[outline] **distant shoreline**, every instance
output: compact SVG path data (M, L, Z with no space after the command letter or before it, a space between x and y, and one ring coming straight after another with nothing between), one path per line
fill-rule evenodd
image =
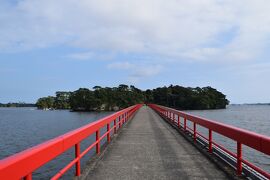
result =
M9 103L3 104L5 103L0 103L0 107L10 108L19 107L37 107L36 104L30 103Z
M229 104L232 105L270 105L270 103L244 103L242 104Z
M80 110L64 109L40 109L35 105L37 104L27 103L23 104L15 103L8 103L6 104L0 103L0 108L27 108L25 107L33 108L37 108L37 110L47 111L62 110L69 110L71 112L107 112L109 111L107 110L90 110L92 111L84 110ZM247 103L237 104L233 103L235 104L230 104L226 106L236 106L251 105L262 106L266 105L270 105L270 103ZM111 111L108 112L116 112L115 110L111 110ZM187 108L186 110L188 110ZM211 110L213 110L212 108Z

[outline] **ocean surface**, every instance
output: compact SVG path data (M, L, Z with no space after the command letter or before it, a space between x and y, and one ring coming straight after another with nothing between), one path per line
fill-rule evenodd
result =
M1 159L31 147L50 139L51 139L82 126L95 121L112 113L113 112L71 112L67 110L59 110L49 111L37 110L34 108L0 108L0 159ZM39 169L33 173L33 179L48 179L53 176L70 162L74 157L74 148L71 149ZM95 134L81 143L81 152L95 140ZM85 155L81 162L82 168L95 152L95 147L89 153ZM74 167L64 175L64 179L72 179L74 172ZM103 133L106 129L102 129ZM104 143L105 137L102 143Z
M263 135L270 136L270 105L229 105L226 109L214 110L200 110L184 111L191 114L203 117L220 122L231 125L251 131L258 133ZM257 166L269 172L270 172L270 157L264 154L243 145L243 158L251 162ZM237 148L236 142L221 135L213 133L213 140L219 144L227 148L236 154L236 146ZM207 137L208 135L208 130L202 127L198 127L198 131ZM193 127L190 123L189 126L193 128Z
M108 115L113 112L70 112L66 110L46 111L37 110L34 108L0 108L0 159L4 158L38 144L50 139L58 136ZM226 108L228 109L218 110L204 110L186 111L189 113L232 125L259 133L265 135L270 136L270 105L231 105ZM44 166L33 173L33 178L40 179L47 179L55 174L69 162L74 158L74 150L72 147L70 150ZM244 147L243 157L253 163L267 171L270 172L270 157L246 147ZM214 136L214 140L228 148L234 152L236 152L236 143L215 133ZM85 147L93 142L95 137L91 136L82 142L81 146L81 150L85 149ZM93 148L82 160L82 168L93 154L95 149ZM71 179L69 175L74 174L74 167L64 176L64 179ZM199 127L198 130L206 136L208 131L206 129Z

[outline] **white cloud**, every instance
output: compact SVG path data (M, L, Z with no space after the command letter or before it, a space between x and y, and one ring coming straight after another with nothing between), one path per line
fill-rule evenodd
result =
M92 59L94 55L94 53L92 52L83 52L81 53L77 53L69 54L67 57L69 58L81 60L85 60Z
M113 58L115 56L111 53L96 53L91 51L89 52L83 52L68 54L67 57L72 59L81 60L109 60Z
M127 78L130 83L135 83L141 80L142 79L150 77L157 75L162 72L164 68L160 65L146 64L134 64L127 62L115 62L108 65L107 68L111 70L124 70L129 72L129 74Z
M163 69L161 65L148 65L144 66L138 66L135 70L131 75L131 76L141 78L154 76L160 73Z
M86 0L41 0L37 1L33 0L22 0L15 4L10 4L0 1L0 51L9 51L48 47L65 44L66 45L87 49L92 52L97 50L120 53L136 53L153 54L175 59L200 60L239 60L256 59L259 55L267 52L263 50L269 44L270 28L270 1L266 0L240 0L236 1L230 0L179 0L175 1L157 0L134 0L130 1L120 0L114 0L106 1L94 0L90 1ZM87 59L92 57L91 53L74 54L73 57L79 59ZM233 28L236 33L232 36L230 33Z
M134 65L128 62L117 62L110 64L107 66L109 70L110 69L125 70L129 70L135 67Z

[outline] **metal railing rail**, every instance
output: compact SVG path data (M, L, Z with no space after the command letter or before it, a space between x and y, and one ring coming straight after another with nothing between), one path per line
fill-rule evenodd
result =
M21 179L32 180L32 173L37 169L73 147L75 148L75 158L67 165L54 176L50 179L58 179L73 166L75 165L75 176L80 176L81 173L80 160L85 154L95 147L96 149L96 154L100 154L100 143L103 138L107 137L107 142L109 143L111 139L111 132L116 133L119 128L121 128L124 123L127 122L142 105L143 104L138 104L122 110L96 121L82 127L74 130L50 140L28 149L8 157L0 161L0 179L6 180ZM82 152L80 150L80 142L88 137L93 134L97 135L96 136L96 141L89 146ZM100 130L105 127L107 127L107 131L102 135L100 135ZM113 121L113 125L111 128L110 125Z
M191 133L194 142L198 142L198 141L206 143L209 153L213 153L213 151L221 151L227 154L227 156L231 156L228 159L234 158L236 162L234 167L237 175L242 175L243 170L248 171L242 168L247 166L249 172L251 170L254 175L262 179L270 179L270 173L265 171L248 161L243 159L242 152L242 145L245 145L249 147L267 155L270 155L270 137L259 134L246 130L229 125L218 122L204 118L196 116L180 111L160 105L152 104L147 105L157 112L175 126L181 130ZM237 142L237 152L235 153L220 145L213 140L212 132L217 133L226 137ZM207 129L208 129L208 137L201 134L197 129L197 125L199 125ZM193 128L187 126L187 121L193 122ZM181 119L183 119L183 123L182 124Z

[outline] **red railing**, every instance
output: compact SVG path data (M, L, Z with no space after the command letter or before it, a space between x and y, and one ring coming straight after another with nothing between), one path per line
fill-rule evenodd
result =
M269 137L239 128L221 123L196 116L180 111L170 108L158 105L152 104L147 105L152 108L171 123L184 131L189 131L192 135L195 143L197 141L197 137L199 136L206 141L208 145L208 149L209 153L213 153L213 145L236 159L236 165L235 170L236 168L237 175L241 175L243 171L242 172L243 167L243 163L248 166L256 172L259 173L267 179L270 179L270 174L262 169L247 161L242 158L242 145L245 145L249 147L270 156L270 137ZM213 141L212 132L215 132L233 140L236 141L237 147L237 151L238 152L234 153L222 146ZM199 125L207 129L208 129L208 137L203 136L202 134L197 131L197 125ZM193 129L187 126L187 121L191 121L193 124ZM183 119L183 123L181 123L181 118Z
M120 111L94 122L60 136L28 149L19 153L15 154L0 161L0 180L17 180L23 178L28 180L32 180L32 173L37 169L65 152L72 147L75 147L75 159L73 160L55 175L50 179L58 179L74 165L76 168L75 172L75 176L79 176L81 174L80 161L81 158L94 147L96 147L96 153L99 154L100 152L100 143L103 138L107 136L107 142L110 143L111 133L112 130L115 134L119 128L121 128L124 123L127 122L142 105L138 104ZM80 151L80 142L95 133L96 135L96 141L93 143L83 151ZM103 135L100 135L100 130L106 126L107 130ZM111 128L110 125L113 121L113 125Z

